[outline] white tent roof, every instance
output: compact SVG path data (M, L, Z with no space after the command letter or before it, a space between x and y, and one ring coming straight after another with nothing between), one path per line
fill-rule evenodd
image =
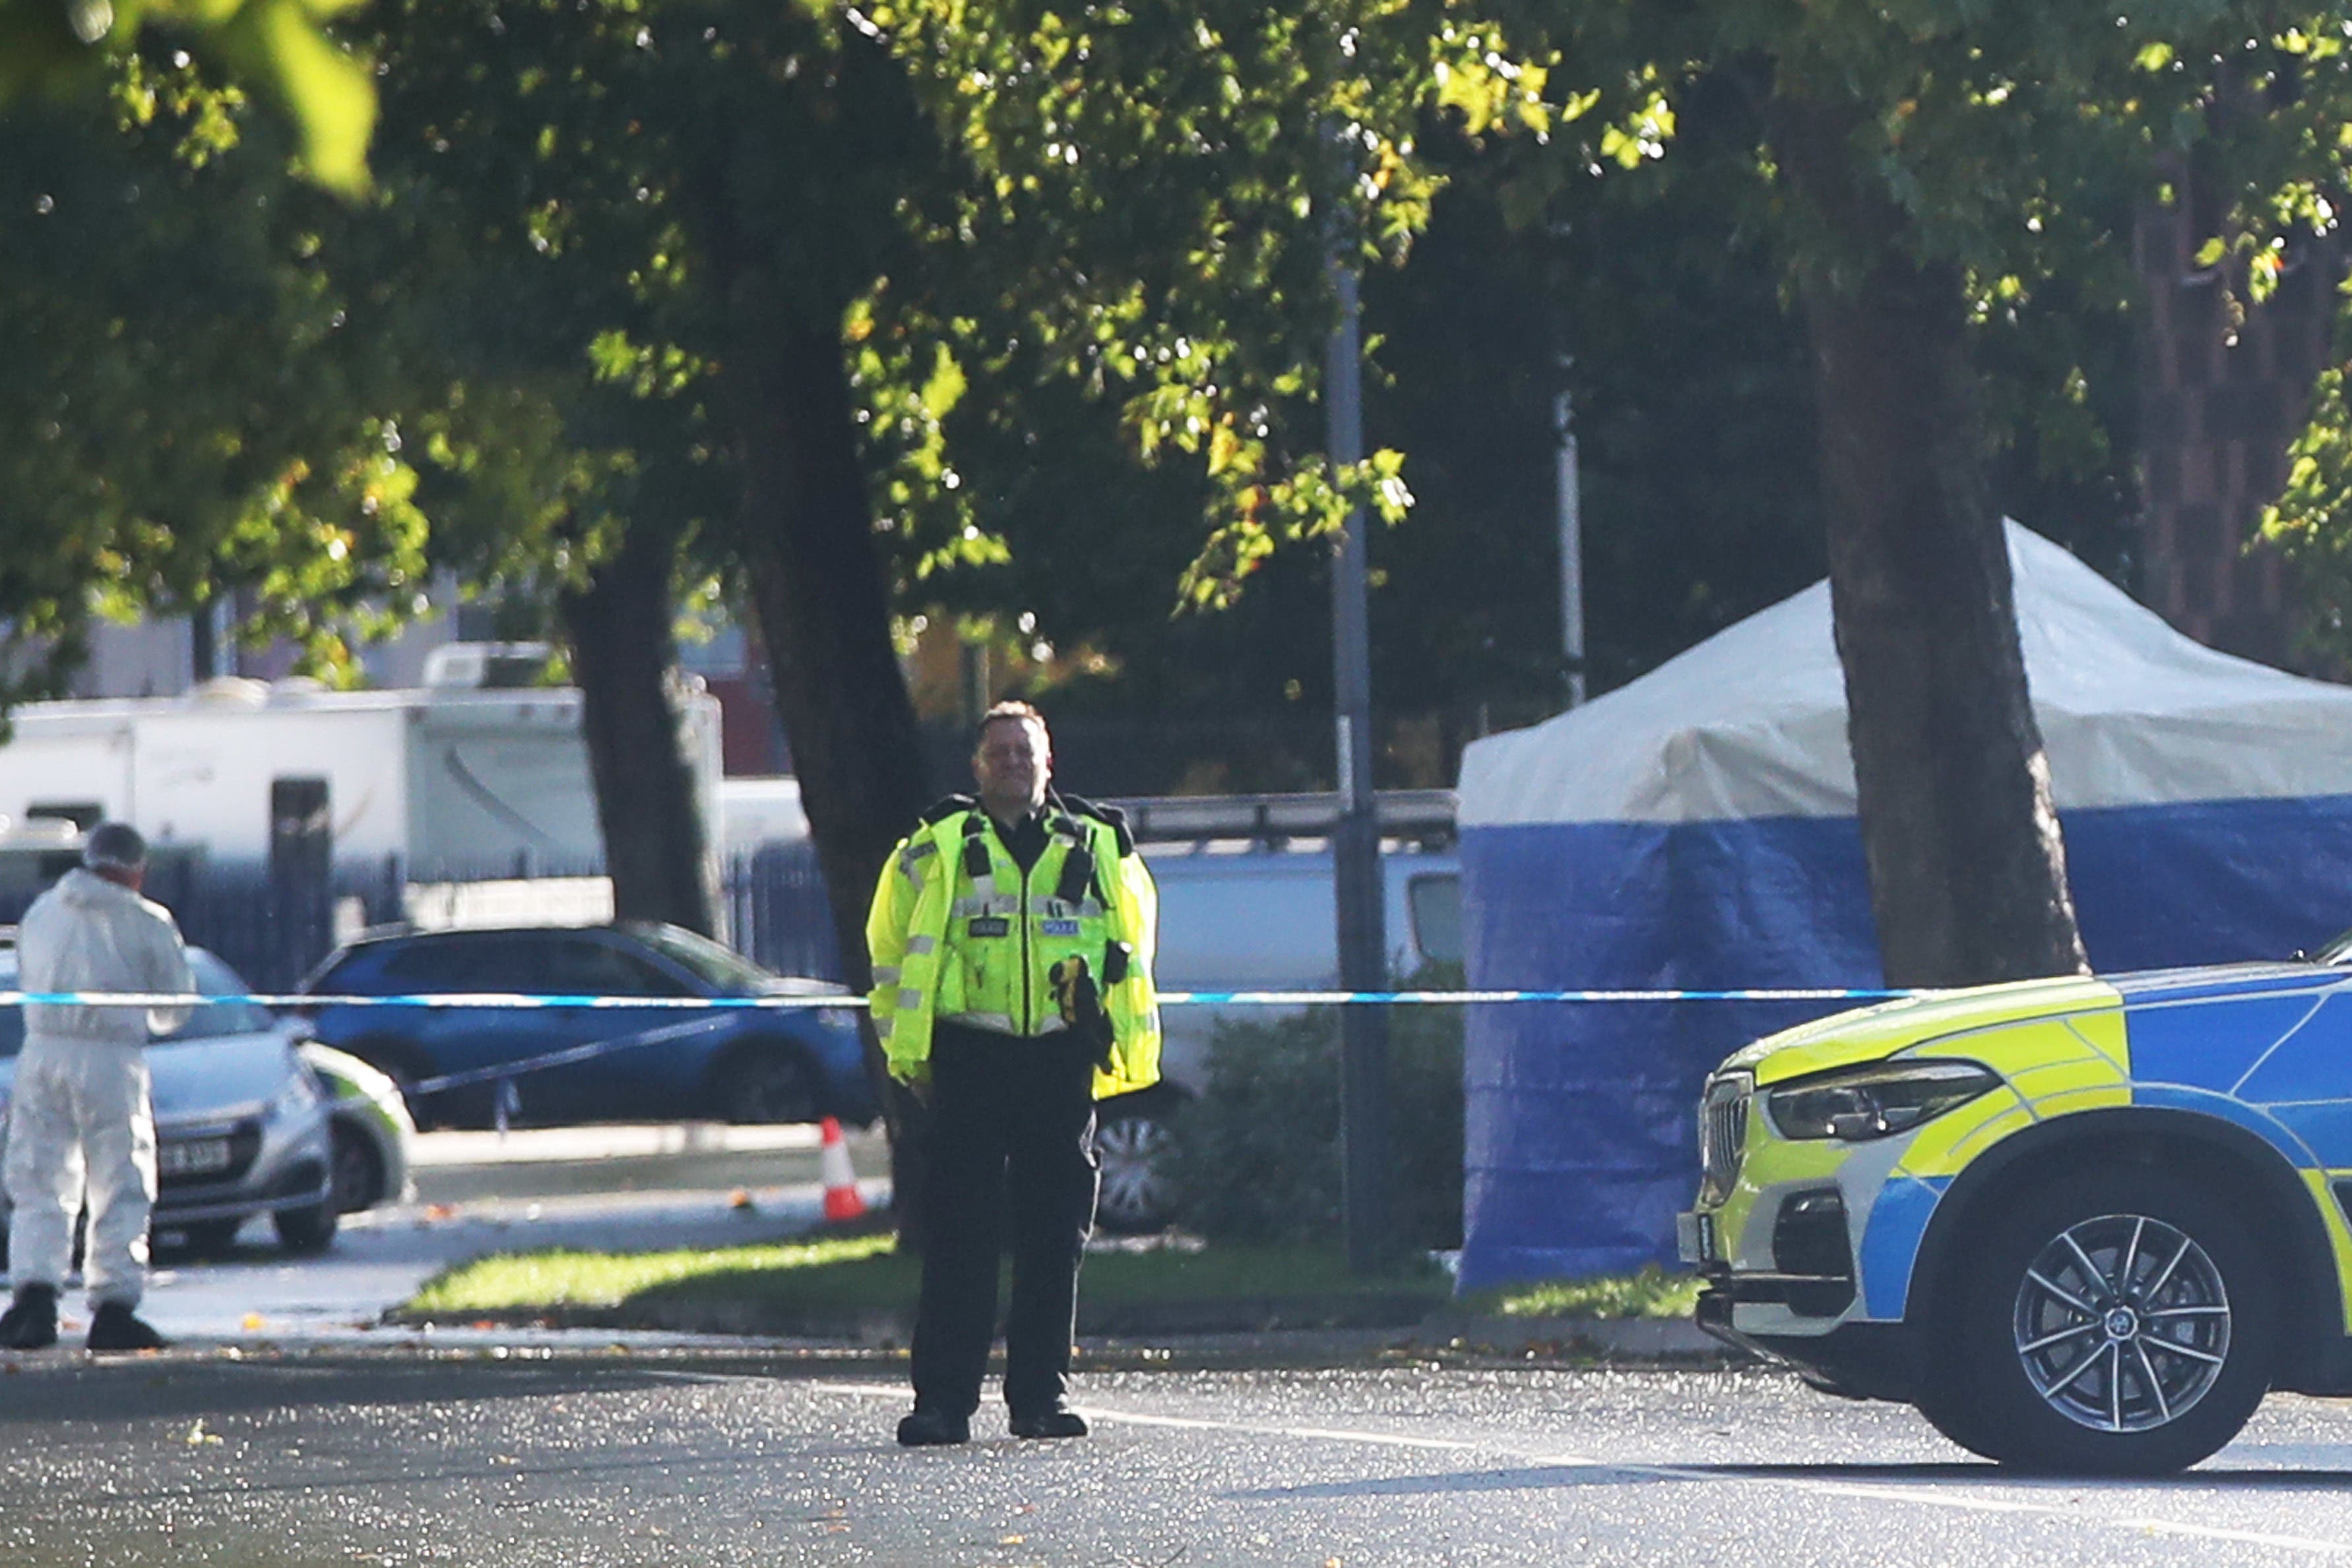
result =
M1737 623L1630 685L1536 727L1481 739L1465 751L1458 793L1463 827L1535 822L1701 821L1779 816L1851 816L1855 799L1842 672L1833 645L1826 580ZM2185 637L2053 543L2011 521L2007 528L2027 675L2061 810L2217 800L2352 794L2352 688L2295 676L2208 649Z

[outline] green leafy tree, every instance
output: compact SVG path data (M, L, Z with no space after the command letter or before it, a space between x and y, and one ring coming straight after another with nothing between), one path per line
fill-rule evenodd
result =
M373 98L367 66L324 33L320 18L350 8L352 0L0 0L0 104L28 96L60 98L94 95L112 79L120 61L143 39L153 47L158 38L184 39L206 60L272 98L299 131L303 166L319 183L347 193L364 188Z
M373 342L348 330L344 306L310 237L329 199L285 178L286 151L275 127L160 44L119 57L100 91L22 98L0 107L0 609L11 639L5 701L49 690L79 654L93 618L194 610L234 591L251 605L249 635L297 639L310 668L331 676L352 667L352 638L419 585L424 527L396 429L375 393L388 369Z
M1554 19L1549 40L1595 78L1614 73L1660 89L1659 139L1628 162L1664 154L1677 99L1705 88L1736 94L1763 178L1738 219L1765 235L1801 306L1813 369L1832 605L1846 678L1864 844L1887 978L1895 983L1950 983L2063 971L2082 966L2042 752L2027 696L1994 493L1995 446L1976 328L2059 286L2126 296L2129 262L2113 223L2133 197L2161 193L2168 160L2221 150L2236 174L2236 224L2255 235L2311 214L2335 153L2342 36L2322 17L2200 0L2119 16L2018 6L1930 4L1842 4L1795 10L1714 3L1668 8L1587 4ZM1627 148L1594 142L1582 154L1596 165Z

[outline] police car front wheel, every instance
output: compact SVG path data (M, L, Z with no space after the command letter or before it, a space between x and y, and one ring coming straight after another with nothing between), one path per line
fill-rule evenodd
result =
M2194 1464L2230 1441L2267 1390L2275 1343L2276 1289L2272 1260L2223 1197L2150 1166L2079 1174L2017 1193L1985 1227L1945 1329L1954 1350L1941 1382L1921 1405L1945 1434L1989 1458L2022 1468L2074 1473L2163 1474Z

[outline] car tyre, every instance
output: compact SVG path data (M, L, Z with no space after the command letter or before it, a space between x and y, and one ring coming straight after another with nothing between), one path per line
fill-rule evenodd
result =
M770 1045L742 1049L728 1059L717 1076L717 1095L719 1113L728 1122L738 1124L802 1124L817 1121L821 1113L815 1079L803 1055L790 1046Z
M331 1124L331 1189L338 1214L349 1214L373 1207L386 1197L386 1172L383 1155L367 1134L338 1119Z
M338 1231L340 1217L333 1197L319 1204L297 1208L278 1210L272 1217L272 1223L283 1249L297 1255L311 1255L327 1250Z
M1967 1273L1940 1326L1955 1354L1930 1354L1947 1371L1919 1404L1939 1430L1973 1451L2019 1469L2062 1473L2148 1476L2172 1473L2204 1459L2236 1436L2267 1391L2278 1341L2278 1293L2273 1262L2225 1196L2147 1166L2078 1174L2009 1196L1965 1251Z
M1097 1218L1103 1229L1120 1234L1143 1234L1162 1229L1174 1218L1177 1195L1170 1171L1172 1139L1163 1110L1142 1106L1108 1111L1098 1124L1095 1139L1100 1170Z

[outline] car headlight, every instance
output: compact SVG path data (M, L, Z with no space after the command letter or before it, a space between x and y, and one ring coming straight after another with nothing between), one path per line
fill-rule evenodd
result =
M320 1103L320 1093L314 1079L306 1069L291 1072L268 1107L268 1119L276 1120L301 1114L313 1109Z
M1801 1140L1832 1138L1859 1142L1906 1132L2002 1084L1999 1074L1978 1063L1954 1061L1914 1061L1884 1063L1840 1072L1769 1092L1767 1098L1772 1123L1784 1137Z

